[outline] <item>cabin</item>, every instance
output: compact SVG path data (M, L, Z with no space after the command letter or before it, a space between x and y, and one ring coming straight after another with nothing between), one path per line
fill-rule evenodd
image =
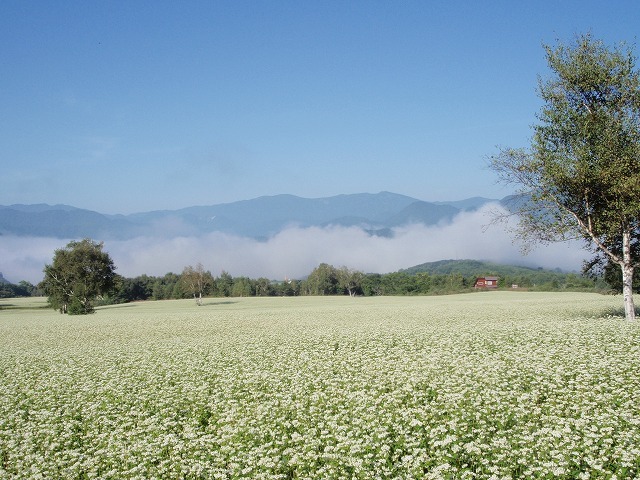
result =
M473 288L480 289L494 289L498 287L498 283L499 277L495 276L488 276L484 277L477 277Z

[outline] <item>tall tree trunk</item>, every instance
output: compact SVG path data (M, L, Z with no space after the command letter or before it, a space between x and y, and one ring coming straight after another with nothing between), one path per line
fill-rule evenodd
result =
M194 298L195 301L198 306L201 306L202 304L202 294L200 291L199 296L194 292L193 294Z
M633 299L633 279L634 267L633 260L631 256L631 236L630 232L623 232L623 261L621 265L622 273L623 292L625 313L625 318L630 321L635 320L635 307Z
M631 321L635 320L635 307L633 297L632 285L633 277L633 273L634 269L633 266L626 266L622 266L623 288L624 305L625 311L625 316L627 320Z

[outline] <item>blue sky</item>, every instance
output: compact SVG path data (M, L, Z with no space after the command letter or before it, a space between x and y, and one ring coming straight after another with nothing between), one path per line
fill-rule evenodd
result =
M65 203L106 213L122 213L220 203L282 193L311 197L387 190L426 200L455 200L478 195L497 199L509 193L486 167L486 158L500 146L527 146L540 102L536 95L537 76L547 74L542 43L570 42L576 33L589 32L608 43L637 41L640 1L491 1L487 2L269 1L133 1L4 1L0 5L0 110L0 203Z

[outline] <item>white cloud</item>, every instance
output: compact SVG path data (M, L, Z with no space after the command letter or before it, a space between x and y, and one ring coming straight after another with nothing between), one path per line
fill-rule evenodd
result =
M345 265L366 272L385 273L427 262L448 259L469 259L486 260L500 263L569 270L579 270L582 262L588 255L581 244L555 244L539 247L526 256L520 254L519 246L512 243L510 234L499 225L486 228L490 221L490 212L498 206L492 205L475 212L462 212L450 224L434 226L411 225L395 229L393 238L371 236L357 228L331 227L293 228L286 229L264 242L218 233L196 236L167 238L141 237L129 240L105 242L105 249L112 257L120 274L131 277L145 273L151 275L163 275L169 271L180 273L185 266L201 263L216 276L224 269L234 276L265 277L272 279L299 278L307 275L321 262L339 266ZM10 281L28 280L36 282L42 279L42 269L45 263L50 263L55 249L65 246L67 241L47 238L22 238L1 236L0 241L0 269Z
M42 280L43 276L43 271L45 264L52 262L53 256L56 249L64 247L69 241L44 237L32 237L0 236L0 271L6 279L14 283L17 283L22 280L27 280L35 284Z

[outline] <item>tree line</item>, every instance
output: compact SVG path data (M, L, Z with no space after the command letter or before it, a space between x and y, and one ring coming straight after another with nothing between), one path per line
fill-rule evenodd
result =
M396 295L434 295L459 293L472 291L479 272L468 267L465 272L435 273L408 270L384 274L367 273L344 266L338 267L325 263L318 265L306 278L276 281L262 277L256 279L243 276L234 277L224 270L217 278L201 264L186 266L180 274L170 272L162 276L141 275L131 278L118 275L113 261L101 244L89 239L70 242L66 247L56 250L52 263L44 268L45 278L37 287L24 281L10 289L5 283L0 293L5 296L22 296L47 295L50 306L62 313L85 314L93 312L96 305L124 303L137 301L193 298L201 306L205 297L310 296L344 295L357 296ZM602 291L610 288L603 277L587 277L572 273L533 270L529 272L501 275L497 272L482 272L487 275L499 275L499 287L549 291L558 290ZM460 262L459 267L465 267L465 262ZM619 278L609 274L610 279Z
M5 282L0 283L0 298L28 297L33 296L41 296L45 293L36 286L27 281L23 280L16 284Z
M201 265L185 267L181 274L168 273L163 276L142 275L132 278L121 278L117 289L102 300L107 303L123 303L135 301L195 298L196 303L202 304L204 297L312 296L324 296L347 295L356 296L399 295L436 295L472 292L477 276L472 274L464 275L460 273L440 274L397 272L383 274L362 272L345 267L336 267L322 262L304 279L272 280L265 278L234 277L224 270L217 278L209 271L205 271ZM516 284L519 289L542 291L605 291L611 288L600 278L591 278L572 273L541 272L534 271L529 275L524 274L500 277L499 288L511 289ZM194 275L201 276L200 282L194 282Z

